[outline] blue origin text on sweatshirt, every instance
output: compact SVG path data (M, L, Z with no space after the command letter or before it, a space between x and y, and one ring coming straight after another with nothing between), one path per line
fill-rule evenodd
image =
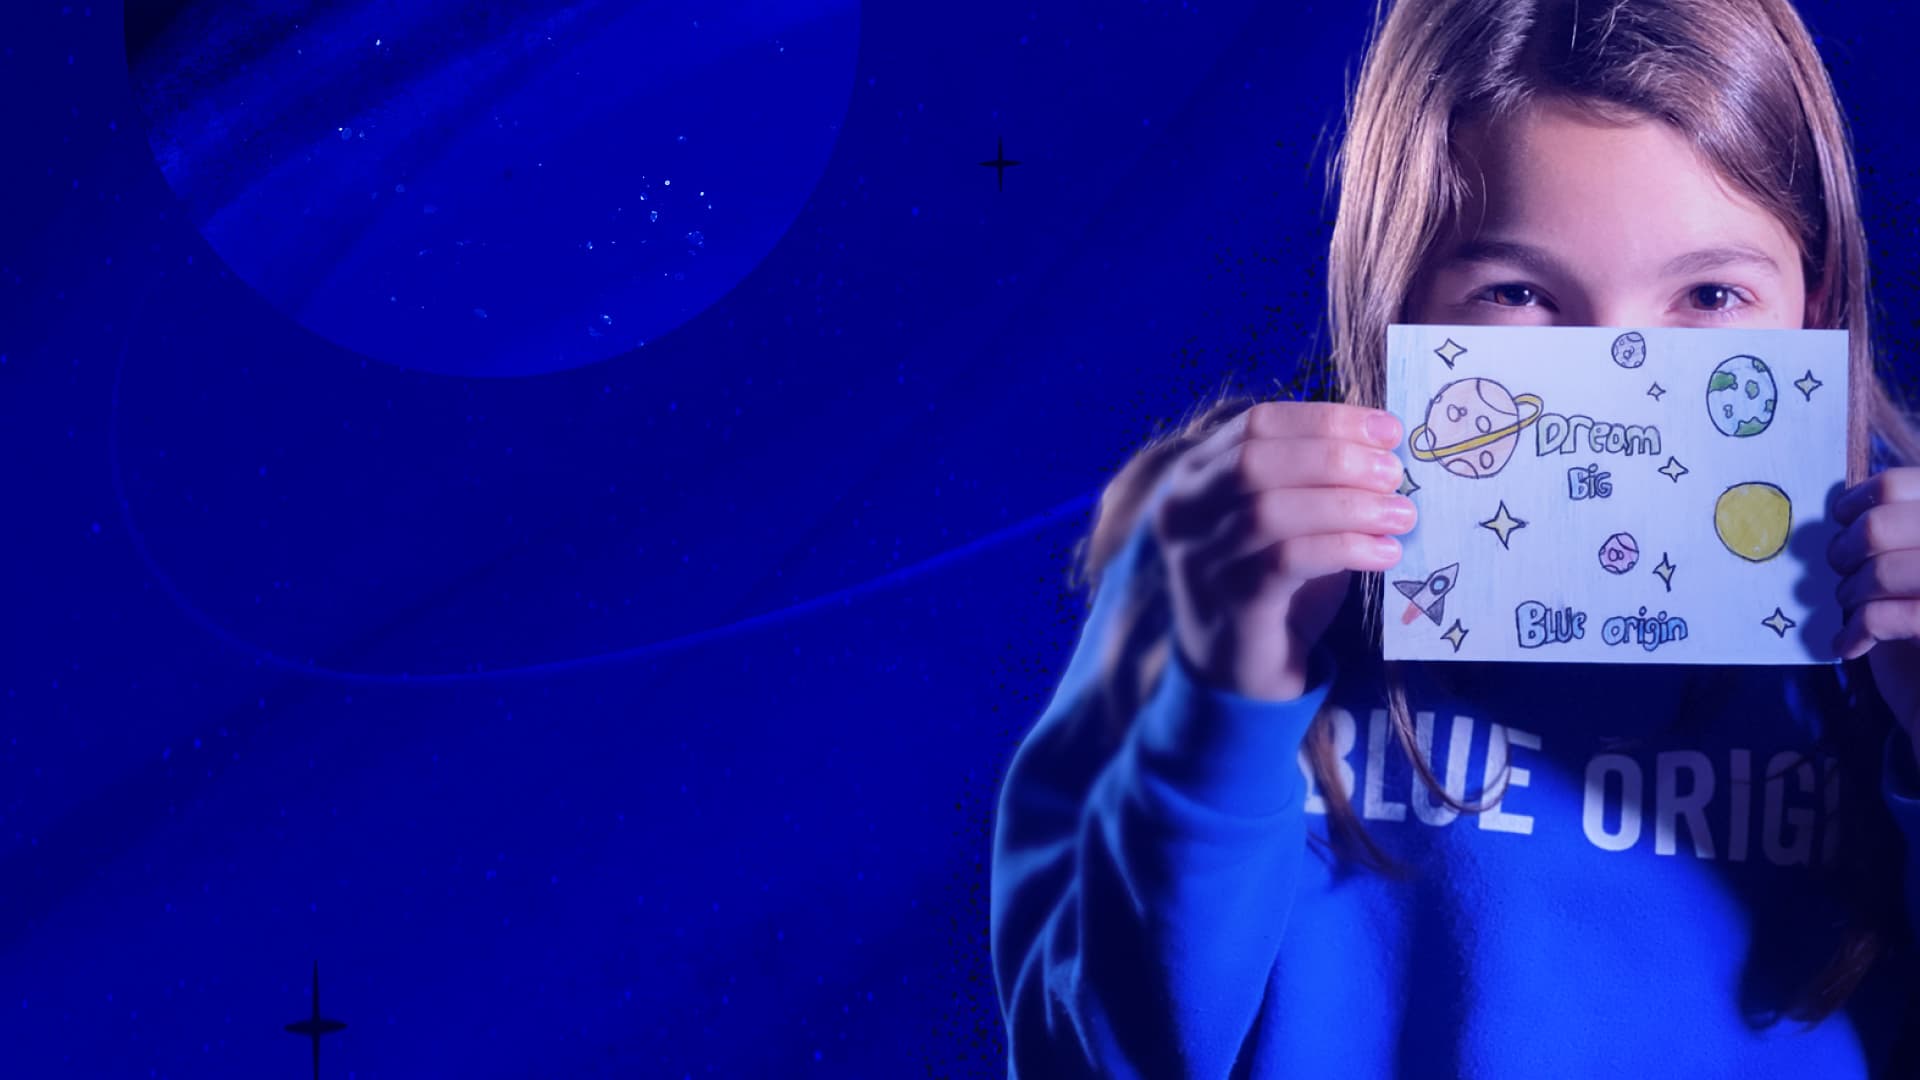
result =
M992 864L992 952L1014 1076L1033 1077L1535 1076L1880 1076L1916 967L1905 945L1880 963L1846 1010L1812 1029L1776 1015L1829 956L1846 913L1833 872L1843 798L1881 799L1910 848L1920 836L1920 791L1905 738L1886 741L1876 790L1854 791L1815 743L1829 701L1808 689L1832 669L1456 664L1409 674L1417 741L1446 791L1466 800L1506 787L1493 810L1460 814L1419 783L1387 720L1380 670L1348 617L1316 656L1314 685L1295 703L1252 700L1202 682L1177 652L1118 743L1110 741L1097 670L1135 567L1159 555L1143 519L1101 580L1092 611L1055 697L1016 751L1001 793ZM1364 871L1329 855L1327 801L1346 798L1404 875ZM1302 739L1324 703L1340 762L1339 791L1319 790L1301 758ZM1901 862L1908 922L1915 923L1915 862Z

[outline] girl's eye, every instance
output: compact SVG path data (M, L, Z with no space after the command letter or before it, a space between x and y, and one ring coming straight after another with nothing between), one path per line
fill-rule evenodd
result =
M1733 287L1715 284L1706 284L1693 287L1689 295L1698 309L1713 312L1724 312L1747 302Z
M1519 307L1531 306L1540 300L1538 292L1529 285L1515 283L1507 283L1489 287L1481 295L1490 298L1495 305Z

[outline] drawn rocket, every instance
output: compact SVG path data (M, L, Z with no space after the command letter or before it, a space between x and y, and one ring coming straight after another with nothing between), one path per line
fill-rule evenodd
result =
M1445 596L1453 587L1459 566L1455 563L1434 571L1423 580L1399 580L1392 583L1396 589L1409 598L1410 603L1401 620L1403 625L1409 624L1423 612L1436 626L1441 624Z

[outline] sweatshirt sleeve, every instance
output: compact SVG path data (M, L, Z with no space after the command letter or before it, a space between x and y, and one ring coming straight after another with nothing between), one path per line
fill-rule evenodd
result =
M1330 661L1316 653L1308 691L1290 703L1247 698L1203 682L1174 648L1164 673L1115 750L1101 738L1110 721L1095 682L1122 592L1147 544L1139 531L1103 579L1065 679L1012 760L1000 795L991 874L991 944L997 990L1008 1036L1010 1077L1228 1077L1259 1011L1307 851L1304 782L1296 761L1301 741L1333 681Z
M1882 791L1885 802L1905 839L1904 881L1904 898L1909 927L1920 936L1920 768L1916 768L1911 740L1896 724L1888 736L1882 772Z

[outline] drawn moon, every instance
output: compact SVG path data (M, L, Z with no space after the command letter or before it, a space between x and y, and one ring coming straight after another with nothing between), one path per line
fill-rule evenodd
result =
M1639 549L1636 539L1630 534L1622 532L1611 535L1600 548L1598 554L1601 567L1608 572L1616 575L1628 573L1638 563Z
M1762 482L1750 482L1730 486L1716 500L1714 515L1716 533L1728 550L1745 560L1759 562L1774 558L1784 547L1792 524L1790 499L1778 486Z
M1611 352L1614 362L1623 368L1639 368L1644 362L1647 355L1647 344L1642 334L1630 331L1617 337L1612 344Z

